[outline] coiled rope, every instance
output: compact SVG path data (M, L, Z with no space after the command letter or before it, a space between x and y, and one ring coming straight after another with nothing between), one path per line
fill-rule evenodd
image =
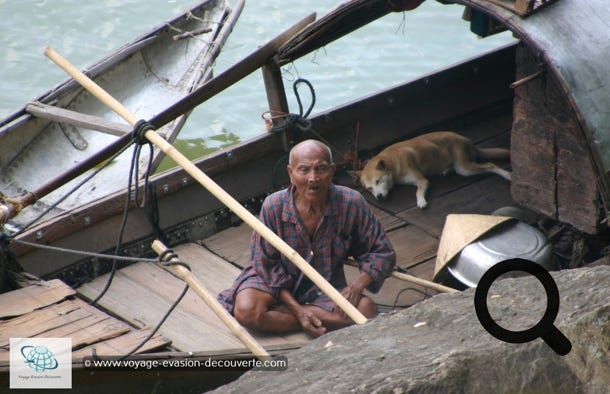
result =
M316 100L316 94L312 84L307 79L299 78L293 82L293 89L299 108L299 113L297 114L292 113L287 114L276 111L265 111L262 116L264 120L267 113L272 115L271 119L285 118L284 124L273 126L269 131L278 133L285 132L289 130L294 130L303 136L311 130L311 120L307 119L314 107ZM311 96L311 103L305 114L303 111L303 107L298 88L298 84L306 84L309 89Z

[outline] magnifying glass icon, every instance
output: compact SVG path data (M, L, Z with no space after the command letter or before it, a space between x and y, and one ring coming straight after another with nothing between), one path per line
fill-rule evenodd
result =
M555 281L545 268L534 262L524 259L516 258L503 261L492 266L481 278L476 288L474 300L475 311L482 326L492 335L498 339L511 343L525 343L540 337L559 355L564 356L571 352L572 345L568 338L554 325L559 309L559 292ZM487 296L492 283L503 274L512 271L523 271L535 276L544 287L547 298L547 308L541 320L531 328L520 331L510 331L497 324L491 316L487 304Z

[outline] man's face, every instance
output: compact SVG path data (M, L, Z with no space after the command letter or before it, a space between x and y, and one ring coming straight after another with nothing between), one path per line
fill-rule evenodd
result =
M292 164L288 166L288 171L291 181L295 186L297 190L297 195L304 197L310 200L325 200L334 174L335 165L329 162L328 154L324 149L314 146L310 149L306 148L294 153L292 160Z

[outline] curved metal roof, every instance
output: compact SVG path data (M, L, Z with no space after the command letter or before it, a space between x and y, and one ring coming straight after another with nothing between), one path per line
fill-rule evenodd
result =
M497 19L504 24L544 61L547 70L555 75L577 115L597 171L601 190L607 203L610 195L610 7L608 0L559 0L525 18L486 0L454 0L452 1L478 9Z

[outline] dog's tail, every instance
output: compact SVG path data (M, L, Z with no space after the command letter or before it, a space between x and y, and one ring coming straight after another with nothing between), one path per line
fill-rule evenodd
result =
M510 150L503 148L477 148L477 157L483 159L506 159L510 158Z

